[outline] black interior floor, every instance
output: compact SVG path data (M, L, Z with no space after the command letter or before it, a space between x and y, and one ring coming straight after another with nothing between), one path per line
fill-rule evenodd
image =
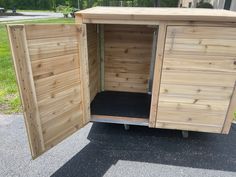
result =
M91 114L94 115L104 115L115 116L128 117L149 118L150 109L151 101L151 95L144 93L119 92L115 91L104 91L97 94L91 104Z

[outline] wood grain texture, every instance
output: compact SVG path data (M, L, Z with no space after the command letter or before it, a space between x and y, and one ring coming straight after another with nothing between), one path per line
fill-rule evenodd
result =
M32 157L35 158L39 155L43 153L45 149L44 139L42 133L42 129L38 106L35 89L30 60L28 50L24 25L8 25L8 31L12 53L13 60L18 84L18 87L20 92L21 100L23 107L23 111L25 119L25 124L27 128L27 133Z
M133 7L96 7L76 12L76 18L78 15L78 19L82 19L83 23L101 23L105 24L107 23L122 24L126 23L131 24L137 24L138 22L141 24L150 23L154 23L158 21L201 21L224 22L236 22L236 15L234 12L220 9L220 10L215 9L211 9L177 8L155 8Z
M149 73L151 56L152 44L153 29L144 26L122 25L105 25L104 33L105 37L105 90L123 91L136 92L147 92L148 86Z
M83 121L80 127L79 128L83 127L85 125L89 122L90 118L90 96L89 89L90 91L89 84L89 73L88 54L87 35L87 29L85 24L83 24L77 26L79 32L78 35L78 43L79 43L78 47L79 51L80 71L81 80L82 92L82 102L83 106L82 108L83 114L82 119L83 117Z
M165 22L164 22L159 25L158 34L157 46L156 53L155 65L154 72L153 80L152 95L151 105L149 123L149 127L155 127L156 125L157 114L158 104L159 94L160 90L160 86L162 70L163 61L164 53L165 41L166 35L166 31L167 27Z
M37 157L86 124L88 120L87 109L88 109L87 102L89 102L89 88L87 79L88 75L87 53L86 48L80 45L87 46L85 27L81 25L21 25L19 26L9 26L9 31L16 72L18 76L18 83L25 112L25 119L33 158Z
M88 54L89 73L90 95L90 101L92 101L96 94L99 92L100 88L100 65L98 55L98 41L97 26L95 25L89 24L91 25L87 25L87 36Z
M168 26L167 31L162 72L158 107L157 116L156 127L161 128L181 129L186 130L221 133L226 118L227 122L232 120L232 116L226 116L233 91L236 78L235 71L236 39L234 34L236 34L236 28L230 27L217 27L195 26Z
M230 130L233 119L235 117L236 107L236 81L235 84L233 92L231 99L230 104L228 108L228 109L225 120L224 125L222 129L222 133L224 134L228 134Z

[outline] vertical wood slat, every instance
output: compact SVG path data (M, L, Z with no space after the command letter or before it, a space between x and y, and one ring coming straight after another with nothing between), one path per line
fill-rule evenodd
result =
M99 29L100 36L99 37L100 44L99 42L100 48L100 77L101 91L104 91L104 86L105 84L104 85L105 80L104 82L105 78L105 69L104 64L105 56L104 49L105 51L104 44L104 25L99 25L100 28Z
M235 84L231 99L228 109L225 120L222 130L222 132L220 133L224 134L228 134L230 130L232 121L233 121L235 110L236 112L236 81Z
M79 34L79 40L78 38L79 44L79 53L80 68L81 81L82 87L82 91L83 103L82 101L83 107L83 126L90 121L90 105L89 80L89 73L88 58L87 39L87 34L86 25L84 24L82 24L78 26Z
M97 25L91 24L87 25L87 41L88 51L89 75L90 93L90 102L93 100L96 95L100 90L100 68L99 57L100 53L98 49L99 40L98 33Z
M165 43L166 32L167 26L165 22L161 22L159 25L157 45L156 57L154 73L153 81L152 94L151 105L149 123L149 127L155 127L156 123L156 118L158 106L158 100L160 87L161 79L162 67L164 55L164 51Z
M25 124L27 128L27 133L29 140L30 147L33 159L35 158L44 152L45 150L41 124L40 119L38 108L36 95L31 66L28 50L24 25L8 25L7 28L11 46L12 50L12 54L14 66L15 70L22 103L25 120ZM22 94L23 92L27 92L27 94Z
M153 82L154 72L155 60L156 56L157 42L158 37L157 32L158 34L158 28L154 30L153 35L152 51L150 66L150 70L148 84L148 92L152 93L150 92L152 92L152 88Z

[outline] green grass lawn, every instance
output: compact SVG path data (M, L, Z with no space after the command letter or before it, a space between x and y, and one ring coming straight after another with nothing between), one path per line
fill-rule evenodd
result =
M10 49L8 39L6 28L5 25L7 24L0 24L0 113L8 114L17 113L21 112L21 105L18 92L18 89L16 84L15 75L12 62ZM63 18L59 18L57 19L51 19L37 20L21 22L16 22L21 24L30 23L63 23L61 24L68 23L74 23L74 19L69 18L67 19Z

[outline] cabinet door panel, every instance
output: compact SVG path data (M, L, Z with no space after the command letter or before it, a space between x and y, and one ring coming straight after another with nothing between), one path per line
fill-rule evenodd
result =
M89 120L89 105L88 80L87 49L82 46L87 46L86 41L86 26L82 25L9 25L8 30L14 64L22 103L25 121L32 156L34 159L85 125Z

